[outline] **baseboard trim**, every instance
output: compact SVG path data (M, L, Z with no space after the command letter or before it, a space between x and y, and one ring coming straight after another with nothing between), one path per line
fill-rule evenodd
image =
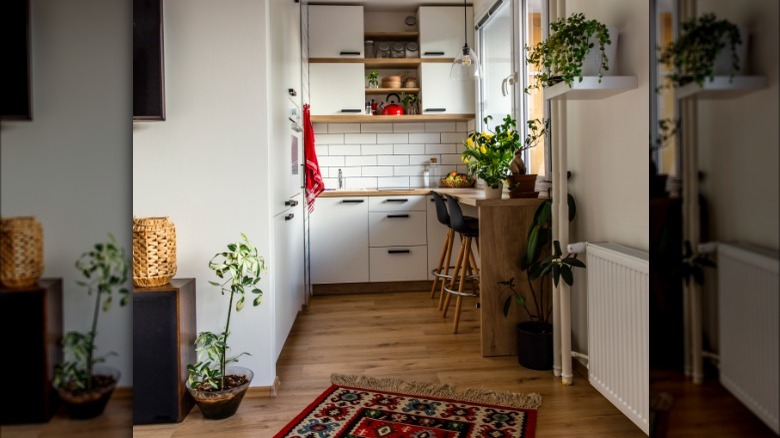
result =
M112 398L131 399L132 397L133 392L133 388L130 386L124 386L122 387L117 387L114 389L114 393L112 394Z
M573 374L579 377L588 381L588 369L586 365L578 358L572 358L572 366Z
M279 391L281 383L279 378L280 377L276 376L272 386L262 386L250 387L247 391L247 397L266 398L273 398L278 396Z
M432 286L432 281L428 280L420 281L381 282L355 283L327 284L312 284L312 295L333 295L356 294L386 293L403 292L412 292L429 291Z

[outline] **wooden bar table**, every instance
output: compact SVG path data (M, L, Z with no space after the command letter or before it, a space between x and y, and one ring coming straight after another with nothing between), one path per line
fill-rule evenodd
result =
M186 389L187 365L196 361L196 355L194 343L196 338L196 290L194 278L174 279L165 286L133 289L133 369L134 373L133 416L133 425L182 422L194 405L194 400Z

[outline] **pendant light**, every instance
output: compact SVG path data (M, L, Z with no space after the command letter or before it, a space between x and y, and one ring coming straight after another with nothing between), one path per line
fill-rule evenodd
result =
M455 58L450 71L450 79L460 81L471 80L480 76L480 70L479 60L473 49L468 46L467 19L467 9L466 0L464 0L464 45L457 57Z

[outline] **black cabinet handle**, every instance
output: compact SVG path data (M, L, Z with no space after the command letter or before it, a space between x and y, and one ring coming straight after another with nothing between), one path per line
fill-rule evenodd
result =
M428 112L445 112L446 110L446 108L425 108L425 111Z
M411 252L409 249L391 249L387 251L389 255L390 254L407 254Z
M360 203L364 203L364 200L362 199L347 199L340 201L343 203L352 203L356 204Z
M284 202L285 206L290 206L294 207L298 205L298 201L294 200L289 200Z
M294 214L292 213L289 214L285 216L285 221L289 221L293 219L294 218Z
M358 51L340 51L340 55L344 56L345 55L360 55L360 52Z
M391 214L387 215L387 218L408 218L411 216L408 214Z
M408 202L408 199L402 198L398 198L396 199L388 199L384 202L402 203Z
M442 56L446 53L442 51L427 51L423 53L425 54L423 55L430 56Z
M288 94L291 96L296 96L297 94L297 93L294 88L289 88L288 90Z
M361 113L365 110L359 109L354 109L349 108L345 109L341 109L340 112L345 113Z

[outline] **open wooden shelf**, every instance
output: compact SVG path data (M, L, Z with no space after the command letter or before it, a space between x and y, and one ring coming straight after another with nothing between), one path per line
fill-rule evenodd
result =
M422 89L418 87L416 88L365 88L365 94L378 94L399 93L419 93Z
M311 122L316 123L397 123L420 122L465 122L475 119L475 114L419 114L415 115L395 115L391 116L371 115L311 115Z
M703 86L693 83L680 87L677 91L676 98L683 99L693 97L715 99L727 99L741 96L754 91L768 87L768 79L764 76L735 76L732 78L728 76L715 76L712 81L705 82Z
M383 68L394 69L417 68L422 62L443 63L452 63L454 58L310 58L309 63L364 63L366 68Z
M598 76L587 76L580 82L575 79L570 88L564 81L550 87L544 88L544 99L549 100L595 100L607 98L617 94L637 88L637 80L636 76L603 76L599 82Z
M402 40L406 41L407 40L412 41L416 40L419 36L419 31L410 31L408 32L365 32L364 34L366 39L378 41Z

